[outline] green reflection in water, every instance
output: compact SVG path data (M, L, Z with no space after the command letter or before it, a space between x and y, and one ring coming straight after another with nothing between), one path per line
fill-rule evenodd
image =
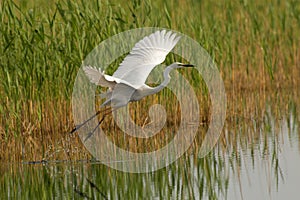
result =
M216 147L213 152L204 158L198 158L193 148L184 156L168 167L153 173L135 174L125 173L113 170L104 165L94 162L67 162L30 165L30 164L17 165L7 164L1 166L0 199L47 199L51 198L66 199L80 198L95 199L198 199L219 199L280 198L284 195L290 195L297 192L297 179L300 175L298 171L300 167L299 140L299 127L296 112L292 112L284 118L276 120L271 115L266 115L261 124L254 120L240 126L235 127L235 134L232 129L226 129L224 136Z

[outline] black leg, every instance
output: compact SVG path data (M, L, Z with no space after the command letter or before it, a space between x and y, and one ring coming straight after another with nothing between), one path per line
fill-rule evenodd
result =
M92 116L88 119L82 123L78 125L74 126L76 127L68 134L72 134L83 126L88 122L97 116L102 112L104 112L108 110L109 109L110 109L110 107L105 109L101 111L100 110L98 111Z
M95 128L90 132L89 132L87 136L84 140L85 143L87 140L88 139L92 136L97 129L103 121L106 115L104 115L101 120L100 120Z

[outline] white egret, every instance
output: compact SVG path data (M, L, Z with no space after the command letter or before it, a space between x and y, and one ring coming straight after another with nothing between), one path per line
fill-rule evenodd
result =
M151 87L145 84L146 79L150 73L155 67L163 62L168 54L174 47L181 38L171 31L162 30L145 37L137 43L136 43L129 55L128 54L112 76L106 74L99 69L91 66L84 66L83 69L90 81L95 84L104 87L108 87L109 89L107 93L100 95L107 100L100 106L103 107L109 105L111 106L112 110L125 106L132 101L137 101L143 98L143 97L157 93L167 86L170 80L169 72L174 69L186 67L193 67L193 65L176 62L168 66L164 71L164 81L159 85L155 87ZM77 130L93 118L100 114L100 111L81 124L76 126L71 132L72 133ZM106 112L95 128L86 139L92 135L104 119L107 114Z

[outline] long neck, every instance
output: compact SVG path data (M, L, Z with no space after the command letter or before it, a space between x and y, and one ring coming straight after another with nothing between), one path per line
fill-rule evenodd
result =
M173 65L171 65L167 67L164 71L164 81L158 86L154 88L153 89L154 93L156 93L160 91L167 86L170 81L170 78L169 73L172 72L170 71L174 69Z
M145 96L152 95L159 92L160 91L167 86L170 81L170 77L169 74L171 71L173 69L177 67L175 64L173 64L169 66L164 70L163 76L164 74L164 80L159 86L152 88L147 86L147 87L141 90L136 94L138 96L134 98L138 100Z

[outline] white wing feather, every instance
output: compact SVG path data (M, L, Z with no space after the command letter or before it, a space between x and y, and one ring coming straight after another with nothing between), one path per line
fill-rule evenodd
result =
M172 31L167 32L164 30L162 31L158 31L144 38L137 43L135 45L131 51L129 55L128 54L113 75L114 78L120 79L120 82L128 83L135 88L141 87L145 82L148 76L155 66L162 63L165 59L168 54L174 47L177 43L181 37L176 37L176 34L171 32Z
M94 67L88 66L84 66L83 69L85 73L91 82L97 85L100 85L104 87L108 87L112 88L116 85L115 84L120 82L121 81L117 78L104 74L101 70Z

